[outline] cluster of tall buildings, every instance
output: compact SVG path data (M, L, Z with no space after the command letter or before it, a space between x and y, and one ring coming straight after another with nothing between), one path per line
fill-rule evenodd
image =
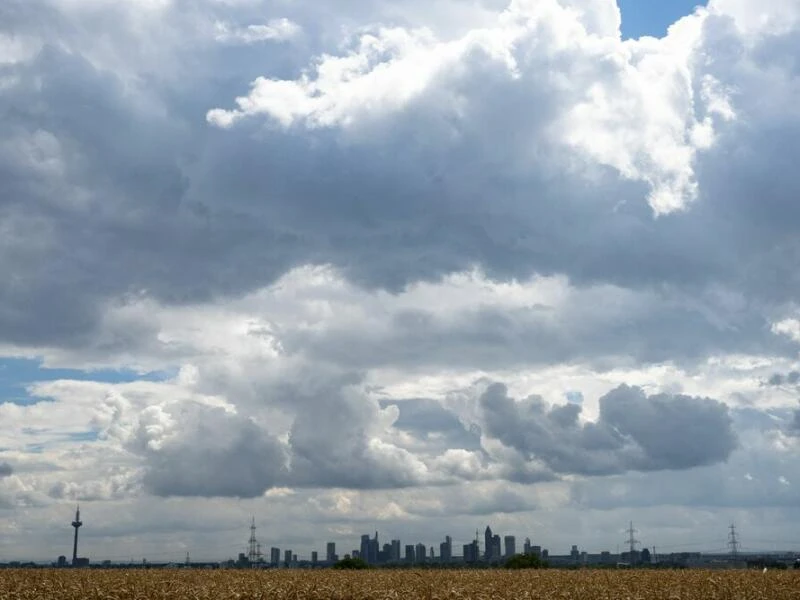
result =
M517 553L516 538L512 535L507 535L503 538L492 533L491 527L487 527L484 534L484 542L482 551L477 531L474 540L462 546L461 556L453 554L453 540L449 535L436 547L420 543L403 545L399 539L393 539L381 544L377 530L373 535L365 534L360 537L360 546L345 554L343 558L359 558L371 565L402 565L445 564L462 562L467 563L494 563L502 561ZM302 565L319 566L330 566L339 560L335 542L327 542L325 558L320 558L318 552L313 551L309 560L298 560L298 556L290 550L284 550L274 547L270 549L269 558L262 556L260 550L254 552L253 548L260 548L255 538L255 527L253 523L248 554L241 553L236 563L239 566L249 566L293 567ZM546 558L548 554L547 550L531 544L530 539L526 537L523 549L523 553L539 555Z

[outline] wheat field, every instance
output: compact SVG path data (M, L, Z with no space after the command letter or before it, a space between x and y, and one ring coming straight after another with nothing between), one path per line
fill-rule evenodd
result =
M253 600L257 599L316 600L343 599L364 600L457 599L616 600L767 600L800 599L800 573L789 571L590 571L385 571L339 572L330 570L296 571L113 570L0 570L0 600L178 600Z

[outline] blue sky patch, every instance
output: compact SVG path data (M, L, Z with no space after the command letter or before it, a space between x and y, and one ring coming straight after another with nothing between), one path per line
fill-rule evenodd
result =
M691 14L698 5L705 6L706 3L699 0L618 0L622 18L622 35L624 39L646 36L662 37L666 34L668 27L682 17Z
M63 379L109 383L122 383L145 380L150 381L162 381L172 376L172 373L158 372L153 372L141 374L131 370L102 370L86 371L75 369L53 369L41 367L41 360L9 358L0 359L0 404L10 402L23 405L33 404L42 400L38 398L32 398L27 394L26 387L35 382L59 380Z

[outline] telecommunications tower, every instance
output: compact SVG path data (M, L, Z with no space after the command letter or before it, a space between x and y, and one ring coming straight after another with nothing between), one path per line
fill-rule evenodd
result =
M77 567L78 561L78 530L83 524L80 518L80 509L77 505L75 518L71 525L74 529L74 539L73 550L72 565Z
M248 541L248 561L251 566L254 565L261 560L261 550L260 543L258 543L256 536L256 527L254 518L253 516L250 528L250 537Z

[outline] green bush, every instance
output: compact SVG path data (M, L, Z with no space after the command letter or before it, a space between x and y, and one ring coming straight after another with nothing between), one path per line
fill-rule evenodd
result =
M345 558L340 560L333 565L333 569L349 570L368 569L373 568L362 559L358 558Z
M507 560L504 566L508 569L535 569L546 568L548 565L537 556L532 554L517 554Z

